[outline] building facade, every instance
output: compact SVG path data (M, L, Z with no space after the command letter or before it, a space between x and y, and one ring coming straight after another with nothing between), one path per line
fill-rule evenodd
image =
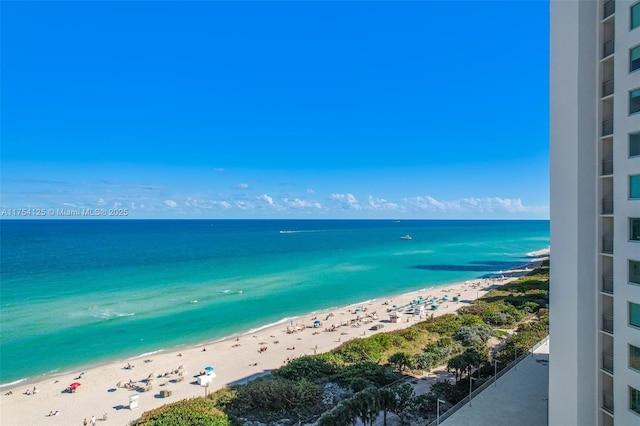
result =
M589 0L575 1L552 0L550 8L550 113L551 199L551 285L549 425L640 425L640 1Z

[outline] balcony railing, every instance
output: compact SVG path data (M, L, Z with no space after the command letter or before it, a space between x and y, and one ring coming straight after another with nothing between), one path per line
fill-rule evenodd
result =
M615 43L614 45L615 40L611 39L603 43L603 58L604 58L611 55L615 52Z
M612 315L603 315L602 318L602 330L611 334L613 334L613 332L614 320Z
M605 19L615 13L615 0L611 0L604 3L603 19Z
M614 93L614 80L612 79L602 83L602 97L604 97L610 95Z
M605 253L609 254L613 254L614 239L610 238L603 238L602 241L602 252Z
M604 120L602 123L602 136L607 136L613 134L613 119L609 119L611 120Z
M602 175L609 175L613 174L614 168L614 164L612 159L606 159L602 160Z
M603 370L613 374L614 370L614 362L613 355L605 353L603 353L602 356L602 368Z
M610 198L603 198L602 201L602 214L613 214L614 210L614 200Z
M614 294L614 287L613 276L611 276L603 275L602 280L602 292L610 294Z
M606 392L602 392L603 398L603 404L602 408L609 412L609 413L614 414L614 402L613 395L610 394Z

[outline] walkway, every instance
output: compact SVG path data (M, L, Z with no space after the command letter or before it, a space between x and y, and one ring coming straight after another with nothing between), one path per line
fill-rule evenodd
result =
M548 424L547 415L547 406L549 375L548 363L549 357L549 344L548 342L535 351L533 355L524 359L517 365L517 369L512 369L498 379L497 386L492 384L468 403L440 424L446 426L510 426L514 425L523 426L540 426Z

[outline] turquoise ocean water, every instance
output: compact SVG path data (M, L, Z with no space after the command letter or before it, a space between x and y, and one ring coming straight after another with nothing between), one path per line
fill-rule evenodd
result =
M238 220L0 220L0 383L4 384L153 352L222 338L317 310L477 278L526 263L526 254L549 246L549 221ZM399 239L409 233L413 240Z

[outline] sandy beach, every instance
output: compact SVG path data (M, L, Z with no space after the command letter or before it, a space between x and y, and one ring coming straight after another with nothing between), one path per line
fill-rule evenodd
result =
M280 324L240 336L172 351L166 351L118 362L44 378L36 382L23 382L3 388L0 397L0 425L81 425L95 415L98 424L125 425L141 416L143 412L180 399L202 396L230 384L241 383L280 367L290 358L328 351L351 339L407 327L431 315L436 316L454 312L496 286L505 284L530 271L548 254L548 250L531 253L531 263L521 269L504 272L502 277L490 279L477 279L444 287L427 289L328 310L299 318L287 324ZM428 304L422 317L412 313L407 306L422 296L427 300L434 298L439 309L431 310ZM213 367L216 376L208 388L199 385L196 377L209 366ZM138 408L130 410L129 405L131 396L138 396ZM398 312L398 321L394 324L390 320L390 312ZM72 393L66 391L72 383L79 384ZM376 331L371 329L375 325L384 325ZM321 322L314 327L316 320Z

